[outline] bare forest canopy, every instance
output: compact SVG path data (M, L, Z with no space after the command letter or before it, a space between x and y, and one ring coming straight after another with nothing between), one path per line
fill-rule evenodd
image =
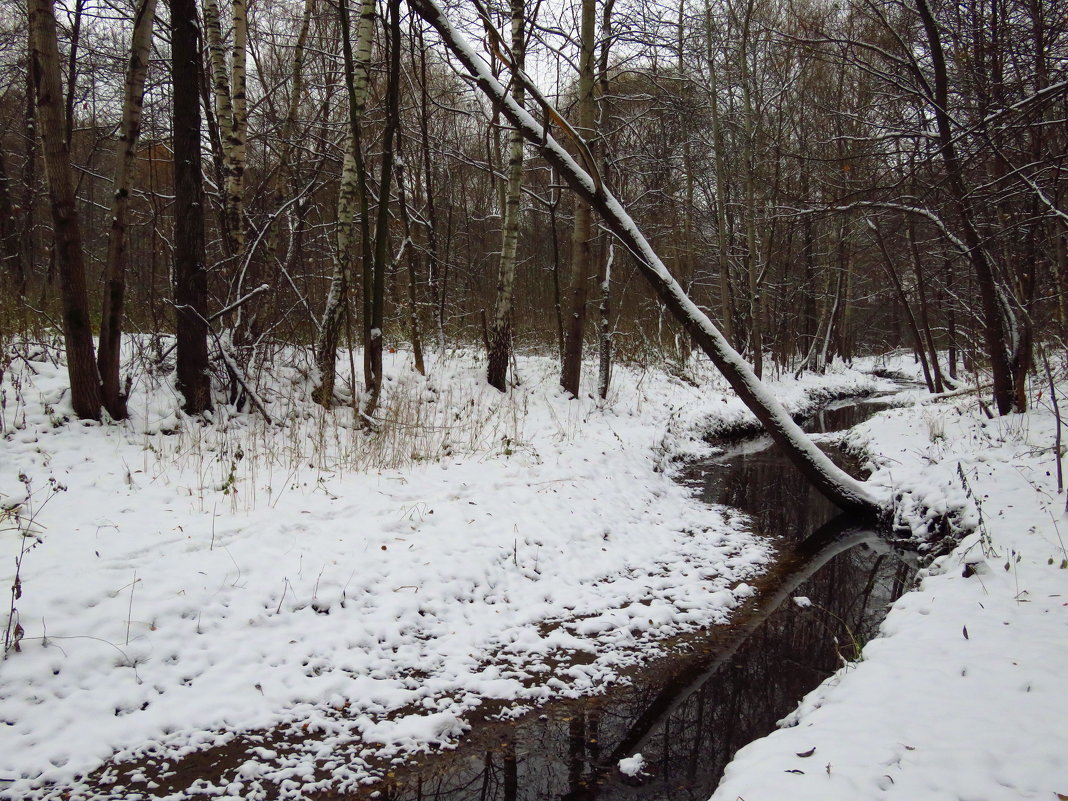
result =
M630 0L458 1L442 9L428 0L168 0L21 0L0 10L0 335L63 329L75 411L83 417L126 415L118 345L125 330L149 335L161 360L176 355L176 379L192 414L224 400L270 416L255 392L263 370L282 346L305 345L314 397L325 406L348 401L371 420L382 383L382 348L410 348L421 372L423 350L475 344L486 348L489 382L505 391L514 347L559 352L563 389L578 394L583 353L599 355L598 391L608 392L611 360L684 359L705 326L762 371L820 369L837 357L904 346L915 350L932 390L948 389L974 368L991 370L996 412L1021 410L1037 344L1064 333L1068 242L1068 4L1045 0L843 0L679 0L673 4ZM657 284L660 267L685 296ZM515 109L530 112L525 132Z

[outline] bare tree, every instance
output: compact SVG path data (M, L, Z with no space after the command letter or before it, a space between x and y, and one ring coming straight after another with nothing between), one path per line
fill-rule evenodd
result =
M130 58L125 82L122 116L117 144L110 231L105 269L105 285L97 359L102 386L104 404L113 418L121 419L126 417L126 397L120 385L120 352L125 293L126 228L132 179L141 127L146 76L157 0L141 0L135 11Z
M509 134L508 176L502 225L501 249L494 314L489 330L489 347L487 367L487 382L502 392L506 391L507 370L512 353L512 304L519 233L520 199L523 175L524 141L521 131L514 129ZM525 65L524 0L511 0L511 70L524 71ZM517 105L524 106L525 89L522 81L512 81L512 96Z
M170 0L171 26L171 72L173 91L173 132L175 212L174 257L174 293L176 316L177 358L177 385L185 400L184 409L188 414L201 414L212 408L207 341L208 294L204 239L204 214L201 157L200 79L201 75L200 39L195 0Z
M81 231L71 172L69 146L66 138L57 33L52 0L32 0L29 4L31 46L31 68L42 149L42 157L47 178L53 225L55 254L60 276L62 299L62 318L72 405L76 414L81 418L100 419L102 403L101 388L93 348Z

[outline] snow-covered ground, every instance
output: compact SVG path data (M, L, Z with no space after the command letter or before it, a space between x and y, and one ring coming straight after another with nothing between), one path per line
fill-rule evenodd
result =
M182 418L174 395L137 359L130 422L108 426L70 422L64 371L41 349L24 350L4 368L0 452L0 578L2 623L12 605L23 633L0 673L0 798L172 795L190 783L167 773L181 756L215 748L236 766L224 781L207 771L192 790L213 797L256 798L269 786L291 799L328 785L341 790L368 779L382 759L448 742L485 708L521 711L548 698L596 692L679 631L726 620L770 554L729 510L705 507L669 478L672 462L709 453L700 435L747 425L752 418L708 365L693 366L682 376L637 367L619 368L608 402L562 396L553 359L519 358L520 386L506 398L483 384L484 364L470 352L432 362L426 380L415 375L404 352L393 356L379 434L353 428L349 410L324 414L307 401L304 372L281 365L262 393L275 425L219 408L212 426ZM722 798L862 798L897 792L904 798L1019 798L1033 785L1046 795L1068 789L1060 754L1068 704L1053 678L1068 644L1064 552L1056 533L1062 502L1056 493L1050 412L983 422L974 397L889 411L850 436L879 466L873 481L886 498L899 493L902 518L920 531L923 514L953 510L963 525L984 524L898 604L862 661L813 694L795 726L747 749L730 771ZM836 396L887 388L887 382L860 370L840 369L771 383L776 396L794 413ZM143 760L144 772L107 770L89 789L80 778L108 761Z
M900 799L904 801L985 801L1068 798L1068 697L1063 673L1068 660L1068 526L1064 495L1057 492L1056 423L1048 393L1036 386L1029 413L987 420L973 395L886 411L850 432L849 443L869 453L876 470L871 482L905 493L902 505L917 532L924 532L923 513L959 512L959 520L976 530L922 573L918 586L896 603L860 661L845 668L811 693L775 733L740 750L713 797L714 801L857 801L861 799ZM1062 411L1068 405L1058 390Z
M6 365L0 487L7 513L0 539L0 588L12 588L17 557L21 596L13 601L22 638L0 669L0 779L13 782L6 795L20 799L53 782L78 794L79 778L110 758L167 760L232 742L238 730L255 734L226 786L201 781L198 791L252 798L259 787L275 783L291 798L329 782L342 789L370 776L372 759L438 744L463 732L469 714L491 701L517 711L550 697L594 692L616 679L621 669L656 653L663 636L726 619L769 554L732 513L703 506L663 470L672 460L709 451L699 435L752 419L708 367L697 367L686 380L656 370L619 368L609 402L564 397L553 359L519 358L522 386L506 397L484 384L484 362L468 352L431 364L427 380L414 374L403 352L390 365L381 434L369 435L353 427L348 408L326 415L308 402L301 370L281 368L262 394L276 425L218 408L214 426L182 418L175 395L136 365L130 422L104 426L70 420L64 371L45 350L30 348ZM795 412L831 396L874 390L881 381L844 369L777 385L778 397ZM162 770L150 771L116 798L167 779Z

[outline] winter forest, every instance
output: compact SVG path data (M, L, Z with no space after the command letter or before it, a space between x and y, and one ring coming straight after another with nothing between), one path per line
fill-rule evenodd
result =
M126 416L117 342L124 331L142 334L158 360L173 350L188 413L212 406L211 382L240 407L257 403L257 383L282 348L301 347L320 404L352 402L373 418L385 349L408 347L422 372L425 352L461 345L487 349L489 383L505 391L512 348L560 354L562 387L577 394L583 350L597 349L603 386L612 360L684 359L689 339L596 210L610 190L678 282L761 375L903 346L914 350L934 391L978 360L993 370L997 411L1021 410L1037 331L1056 335L1064 324L1066 97L1065 12L1052 3L594 3L376 7L329 3L133 6L79 0L72 7L35 3L4 10L0 210L6 333L61 323L68 352L74 408L81 417ZM534 117L539 130L518 131L499 102L480 90L434 22L443 12L500 85ZM595 198L577 197L541 144L554 137L595 181ZM364 354L355 376L334 354L356 345ZM933 354L948 351L945 370Z
M1068 4L1036 0L13 0L0 5L0 604L0 798L550 799L933 799L967 773L982 799L1066 798L1062 692L1042 671L1068 657L1061 419L1068 392ZM782 685L772 672L749 689L781 644L808 684ZM806 646L804 619L834 640ZM967 765L938 751L945 744L975 753Z

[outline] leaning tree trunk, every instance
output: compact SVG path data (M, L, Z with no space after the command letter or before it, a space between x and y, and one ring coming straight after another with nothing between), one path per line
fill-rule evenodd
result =
M634 221L598 177L588 174L535 118L517 105L486 64L447 19L435 0L410 0L410 4L422 18L435 28L446 45L475 80L482 91L540 152L550 166L556 168L571 188L598 211L607 227L628 250L640 271L658 297L726 378L734 390L801 471L820 491L841 508L869 513L879 511L878 501L863 483L855 480L835 465L806 435L754 374L751 367L734 351L709 319L685 293L666 268ZM533 94L535 89L528 85L527 90Z
M32 51L30 55L38 122L53 223L55 255L61 281L62 319L72 403L75 412L80 418L99 419L102 405L100 382L94 354L81 234L71 173L69 151L64 133L65 129L56 23L51 0L30 0L29 9Z
M513 129L509 137L509 170L502 224L502 244L494 314L489 331L487 383L504 393L507 388L507 371L512 352L512 303L519 231L520 201L523 173L524 141L521 131ZM525 66L524 0L511 0L511 53L514 69L522 71ZM513 81L512 96L517 105L522 107L526 98L522 81Z
M156 0L141 0L137 8L131 44L131 53L125 83L120 133L116 148L116 161L107 256L105 267L105 283L97 361L102 387L104 405L114 419L127 417L126 398L120 386L120 350L124 309L126 232L130 187L141 126L143 101L156 6Z

